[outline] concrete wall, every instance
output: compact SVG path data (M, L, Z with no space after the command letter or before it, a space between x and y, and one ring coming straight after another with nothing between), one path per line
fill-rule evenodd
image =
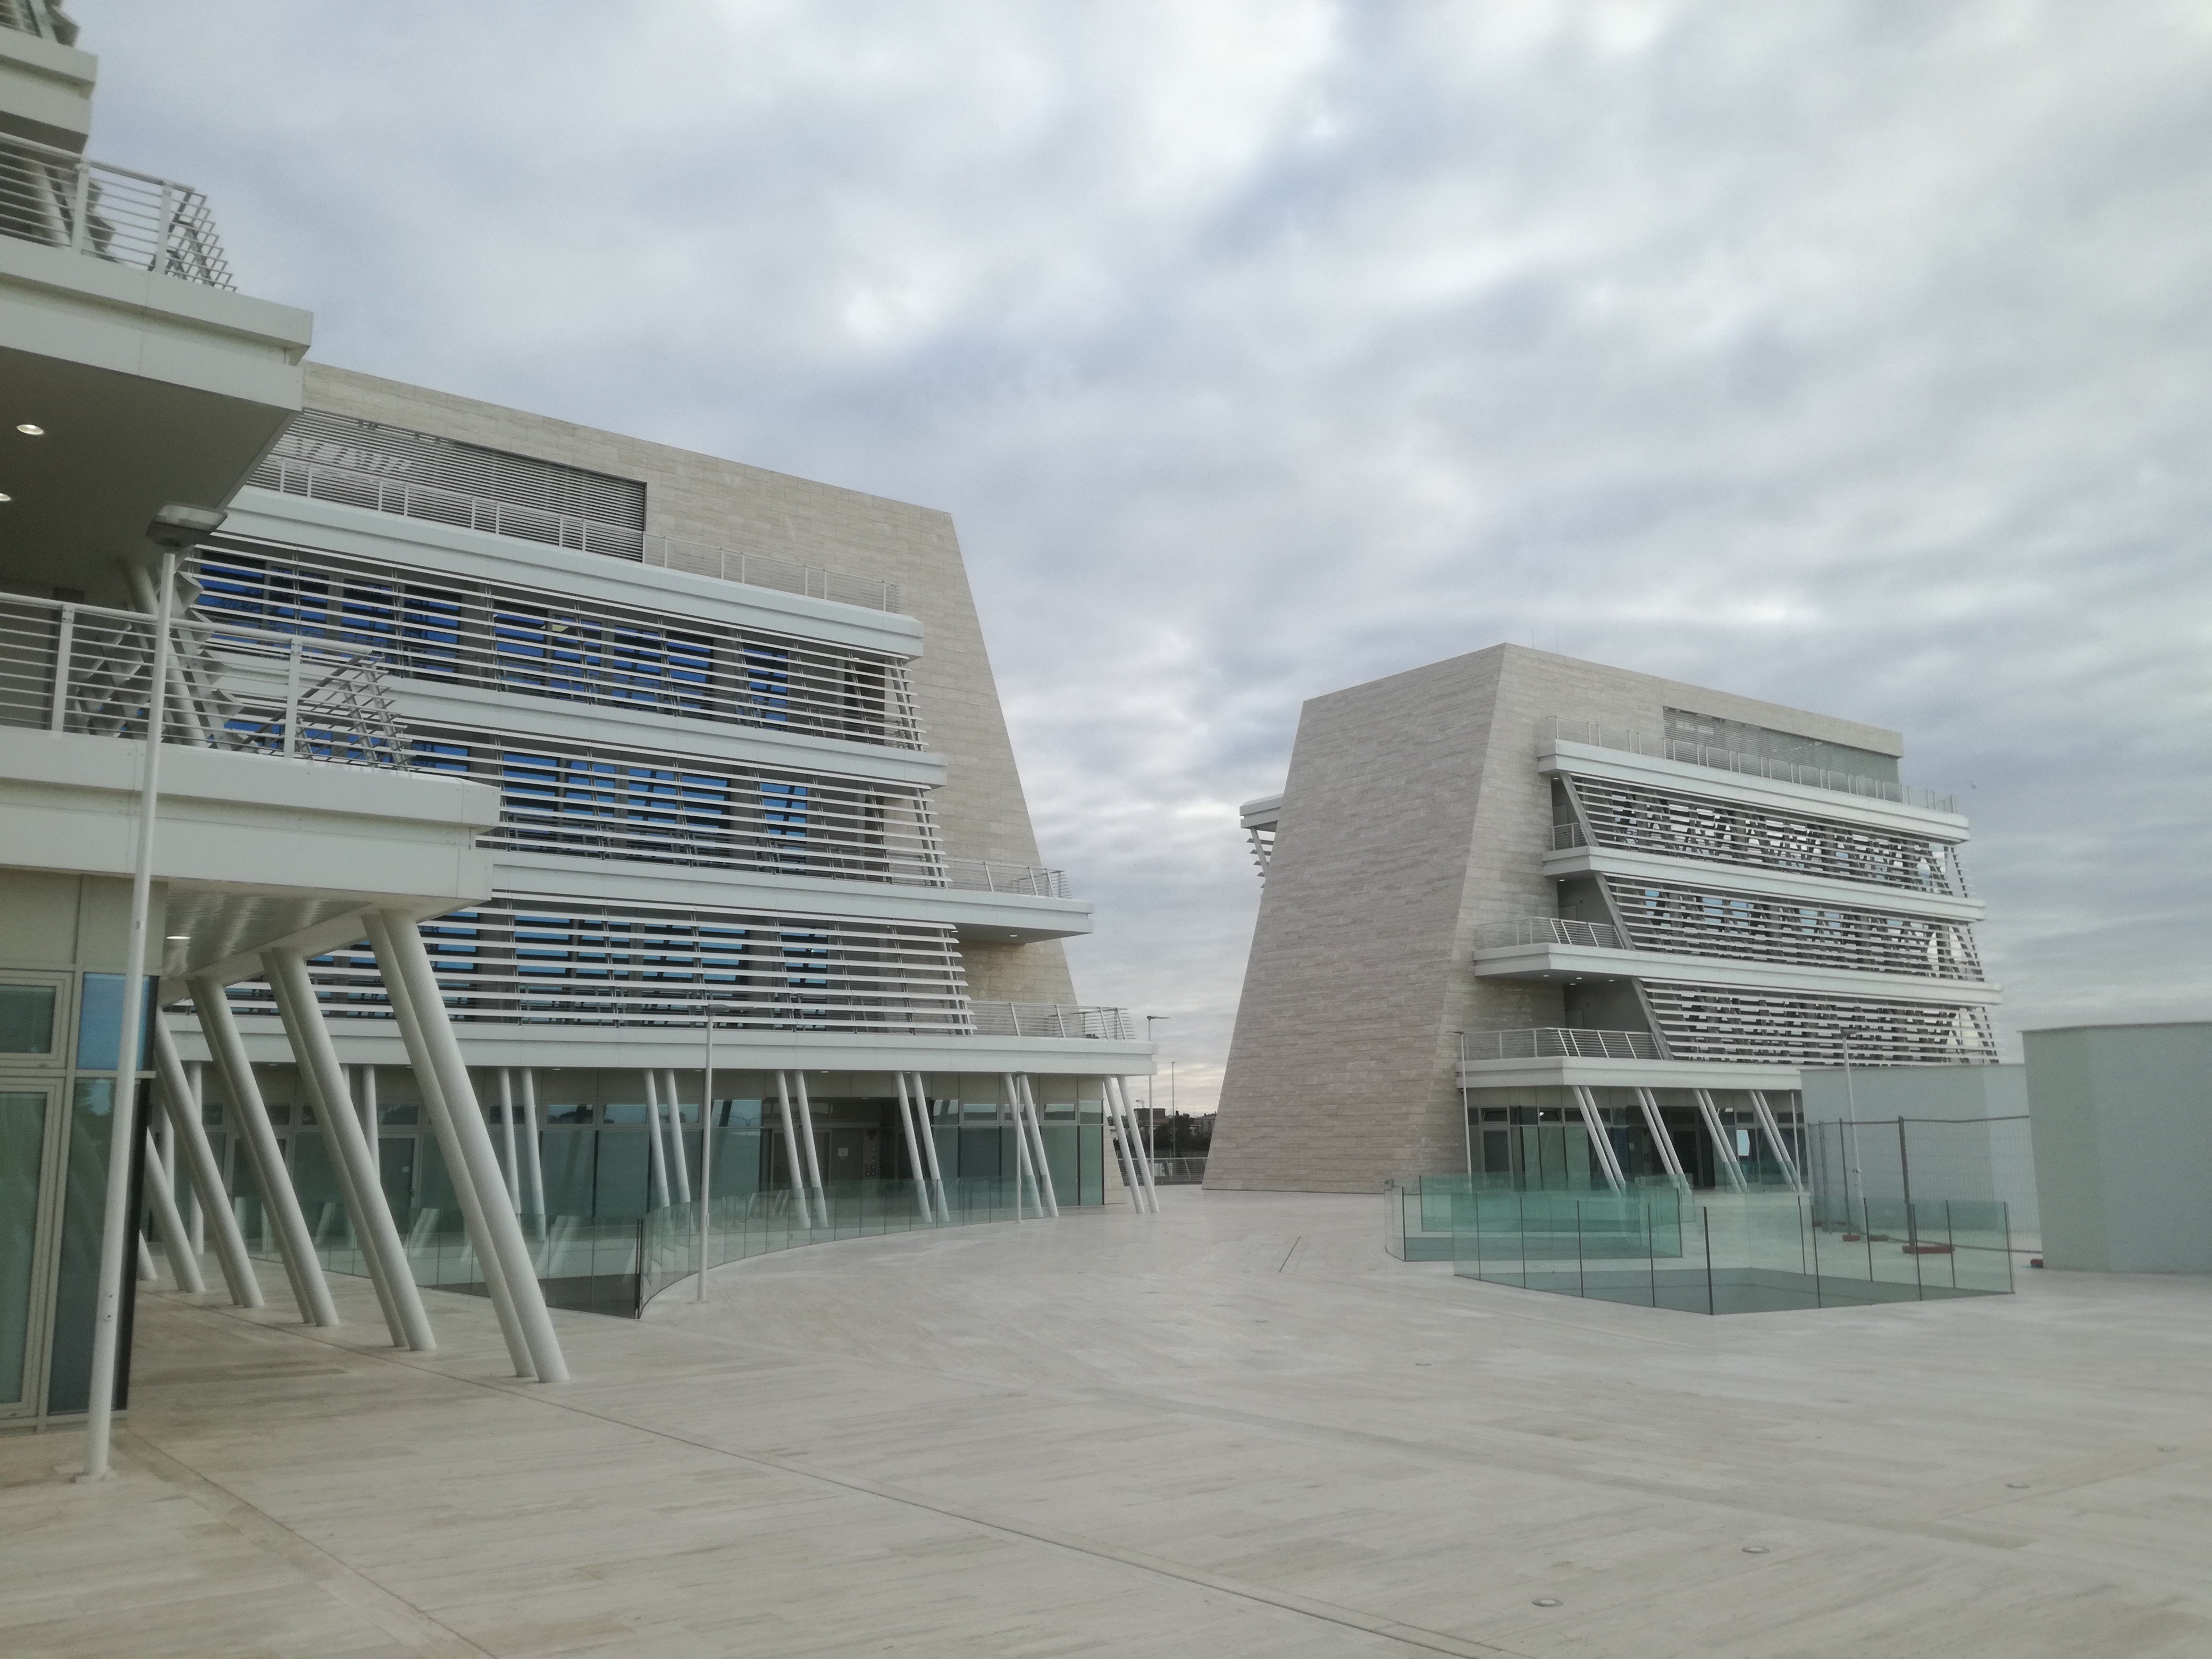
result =
M1503 645L1311 700L1303 708L1227 1068L1206 1184L1231 1188L1372 1191L1389 1177L1462 1170L1466 1153L1455 1077L1458 1032L1564 1024L1559 987L1475 979L1470 961L1481 923L1555 914L1556 890L1540 866L1553 819L1552 784L1534 769L1534 747L1551 715L1661 735L1664 708L1676 707L1890 754L1903 752L1897 732L1522 647Z
M929 747L947 762L947 782L933 796L940 836L949 857L1042 863L952 521L947 514L504 407L313 363L307 366L306 405L645 482L649 532L817 565L901 586L902 609L924 624L924 654L908 671ZM996 958L977 965L975 996L1003 999L1011 985L1033 988L1035 1000L1074 1001L1064 952L1058 940L1019 946L1019 966Z
M2026 1032L2027 1085L2042 1210L2045 1260L2051 1268L2105 1272L2212 1273L2212 1195L2208 1195L2207 1171L2212 1170L2212 1023L2075 1027Z

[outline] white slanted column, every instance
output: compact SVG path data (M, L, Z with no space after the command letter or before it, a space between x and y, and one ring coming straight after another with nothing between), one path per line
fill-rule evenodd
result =
M568 1373L518 1218L506 1195L489 1135L419 933L410 918L371 911L371 939L389 989L395 977L404 984L419 1040L427 1050L469 1183L475 1187L484 1238L506 1281L507 1298L537 1380L550 1383L568 1381Z
M1715 1149L1715 1159L1730 1188L1738 1191L1747 1190L1747 1183L1710 1091L1704 1089L1692 1091L1702 1118Z
M1117 1076L1108 1079L1119 1108L1119 1116L1129 1158L1137 1171L1137 1182L1132 1192L1140 1195L1139 1207L1149 1212L1157 1212L1158 1207L1150 1158L1146 1154L1126 1088L1126 1079Z
M918 1207L925 1219L934 1219L934 1214L915 1128L915 1116L905 1073L894 1073L903 1139Z
M1144 1192L1137 1173L1128 1128L1120 1112L1115 1085L1119 1079L1111 1077L1103 1079L1103 1132L1105 1143L1112 1150L1119 1176L1134 1212L1146 1212Z
M666 1207L671 1202L671 1185L662 1135L658 1072L649 1068L642 1073L647 1103L649 1138L648 1157L651 1198L655 1207Z
M1662 1164L1678 1190L1689 1191L1692 1185L1680 1161L1680 1157L1652 1090L1638 1086L1635 1093L1648 1129L1655 1140Z
M173 1187L155 1150L148 1160L152 1166L144 1182L144 1188L159 1236L179 1291L196 1294L204 1291L205 1285L176 1200ZM158 1011L149 1007L147 1018L158 1019Z
M829 1202L821 1174L818 1152L816 1144L809 1097L803 1071L795 1070L790 1073L794 1085L801 1145L809 1185L809 1193L817 1224L826 1227L831 1224Z
M1023 1219L1024 1189L1026 1183L1033 1206L1041 1218L1043 1212L1042 1200L1036 1194L1036 1182L1018 1094L1011 1074L1001 1074L1006 1103L1000 1121L1004 1124L1009 1115L1015 1132L1017 1155L1014 1198L1017 1221Z
M929 1111L929 1102L923 1074L917 1072L909 1074L915 1113L931 1191L939 1219L948 1223L951 1220Z
M380 913L368 910L362 917L416 1081L417 1091L437 1142L447 1178L460 1209L465 1228L516 1374L527 1378L535 1376L528 1346L516 1316L499 1256L490 1243L482 1200L470 1176L468 1163L429 1048L405 981L401 978L390 951L391 928ZM425 1209L416 1218L414 1243L427 1237L437 1218L437 1211Z
M309 1085L319 1120L333 1143L333 1165L339 1173L358 1240L385 1308L393 1344L419 1352L434 1351L436 1343L402 1242L385 1197L374 1141L363 1134L359 1115L349 1092L346 1075L320 1009L303 957L295 949L264 951L262 958L304 1079Z
M788 1073L780 1070L775 1073L781 1126L785 1146L791 1190L802 1226L812 1227L810 1200L806 1190L805 1168L798 1142L798 1132L794 1125Z
M205 1040L222 1077L235 1127L253 1167L282 1257L304 1322L326 1327L341 1322L283 1161L283 1155L222 986L210 978L190 981L193 1003Z
M666 1110L671 1165L674 1179L676 1202L689 1204L692 1195L689 1161L681 1127L679 1096L675 1073L672 1069L662 1072L661 1097Z
M154 1051L158 1081L157 1094L170 1121L182 1162L194 1192L198 1220L214 1233L216 1255L234 1304L256 1309L264 1305L263 1295L241 1233L225 1193L221 1171L205 1133L199 1093L188 1077L166 1023L157 1018L153 1027Z
M1802 1193L1807 1190L1796 1161L1781 1132L1770 1103L1763 1091L1753 1091L1750 1095L1756 1115L1780 1167L1795 1191Z
M192 1122L201 1126L201 1139L204 1140L203 1103L204 1099L203 1062L194 1060L184 1066L185 1085L188 1092L181 1099L180 1109L189 1114ZM199 1198L196 1181L192 1187L194 1200L188 1218L195 1254L204 1254L206 1249L206 1230L209 1224L204 1202ZM258 1299L252 1305L259 1305Z
M1018 1101L1018 1115L1025 1121L1032 1150L1033 1164L1045 1213L1056 1219L1059 1215L1055 1186L1049 1167L1045 1142L1042 1138L1041 1116L1027 1073L1014 1075Z
M535 1086L534 1068L521 1069L521 1090L524 1110L526 1165L528 1174L528 1212L536 1218L537 1231L541 1240L544 1237L546 1208L542 1154L542 1127Z
M501 1067L497 1071L499 1106L502 1136L501 1145L503 1170L510 1203L519 1214L522 1212L521 1182L515 1124L515 1097L511 1068Z
M1592 1091L1587 1086L1573 1085L1573 1093L1589 1137L1590 1146L1596 1155L1607 1185L1613 1191L1620 1192L1626 1190L1626 1181L1601 1111L1597 1106Z

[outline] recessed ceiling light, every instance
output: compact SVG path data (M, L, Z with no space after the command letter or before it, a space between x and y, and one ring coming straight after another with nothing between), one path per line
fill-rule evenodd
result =
M3 492L0 492L0 503L4 503L12 501L12 496Z
M15 427L15 430L22 434L34 436L46 435L46 428L37 424L30 422L21 422Z
M167 942L188 942L191 936L186 935L173 935L165 937Z

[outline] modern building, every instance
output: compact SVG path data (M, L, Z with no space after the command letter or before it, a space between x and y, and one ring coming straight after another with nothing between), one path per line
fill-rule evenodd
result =
M1896 732L1504 644L1312 700L1304 707L1284 793L1243 808L1265 882L1206 1181L1216 1188L1374 1191L1385 1179L1467 1170L1528 1184L1621 1188L1644 1181L1726 1189L1801 1182L1800 1072L1805 1065L1978 1065L1996 1059L1988 1012L2000 994L1982 975L1972 929L1983 908L1967 891L1956 853L1968 830L1954 802L1901 784Z
M84 1413L112 1370L125 1399L130 1297L100 1279L147 1209L169 1273L195 1281L204 1243L237 1301L261 1301L256 1259L276 1261L303 1320L334 1322L327 1271L371 1277L395 1344L433 1345L418 1284L461 1285L491 1296L521 1376L566 1374L546 1304L630 1306L656 1284L648 1220L693 1202L710 1163L714 1226L775 1225L782 1242L1109 1200L1142 1185L1115 1079L1150 1066L1123 1011L1078 1005L1060 941L1091 930L1091 908L1039 855L951 522L943 513L307 362L308 316L234 291L208 203L191 188L83 159L96 64L47 0L0 0L0 1422L33 1424ZM158 1012L127 1064L142 973ZM142 1187L137 1124L159 1125Z

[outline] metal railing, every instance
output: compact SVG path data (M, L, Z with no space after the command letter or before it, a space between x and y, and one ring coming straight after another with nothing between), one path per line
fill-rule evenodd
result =
M1589 845L1589 839L1579 824L1571 822L1553 825L1550 834L1549 850L1565 850Z
M299 636L182 620L174 625L163 740L190 746L390 767L406 763L405 736L384 694L380 664L371 655L317 646ZM155 630L154 619L141 613L9 594L0 598L0 726L143 740L146 732Z
M514 505L447 489L277 454L256 466L248 481L259 488L629 561L890 612L898 611L902 597L898 585L748 552L678 540L600 520Z
M1157 1185L1202 1184L1207 1159L1206 1154L1195 1156L1159 1157L1151 1159L1152 1179Z
M1522 1030L1466 1032L1462 1036L1461 1055L1462 1064L1480 1061L1553 1057L1618 1060L1659 1060L1667 1058L1658 1041L1647 1032L1567 1028L1534 1028Z
M77 25L48 0L0 0L0 26L27 33L66 46L74 46L78 35Z
M981 1036L1135 1041L1134 1024L1128 1010L1115 1007L988 1001L970 1003L974 1032Z
M61 248L121 265L229 290L234 286L209 204L201 191L182 184L85 159L64 149L0 134L0 234Z
M1549 738L1643 755L1949 813L1956 812L1955 796L1829 769L1799 765L1734 750L1652 737L1638 731L1604 727L1601 723L1551 717L1547 723Z
M1040 866L962 859L945 860L945 885L952 889L1065 899L1073 897L1065 872Z
M1533 917L1482 925L1478 933L1478 949L1497 949L1551 944L1618 950L1632 948L1613 926L1555 918Z

